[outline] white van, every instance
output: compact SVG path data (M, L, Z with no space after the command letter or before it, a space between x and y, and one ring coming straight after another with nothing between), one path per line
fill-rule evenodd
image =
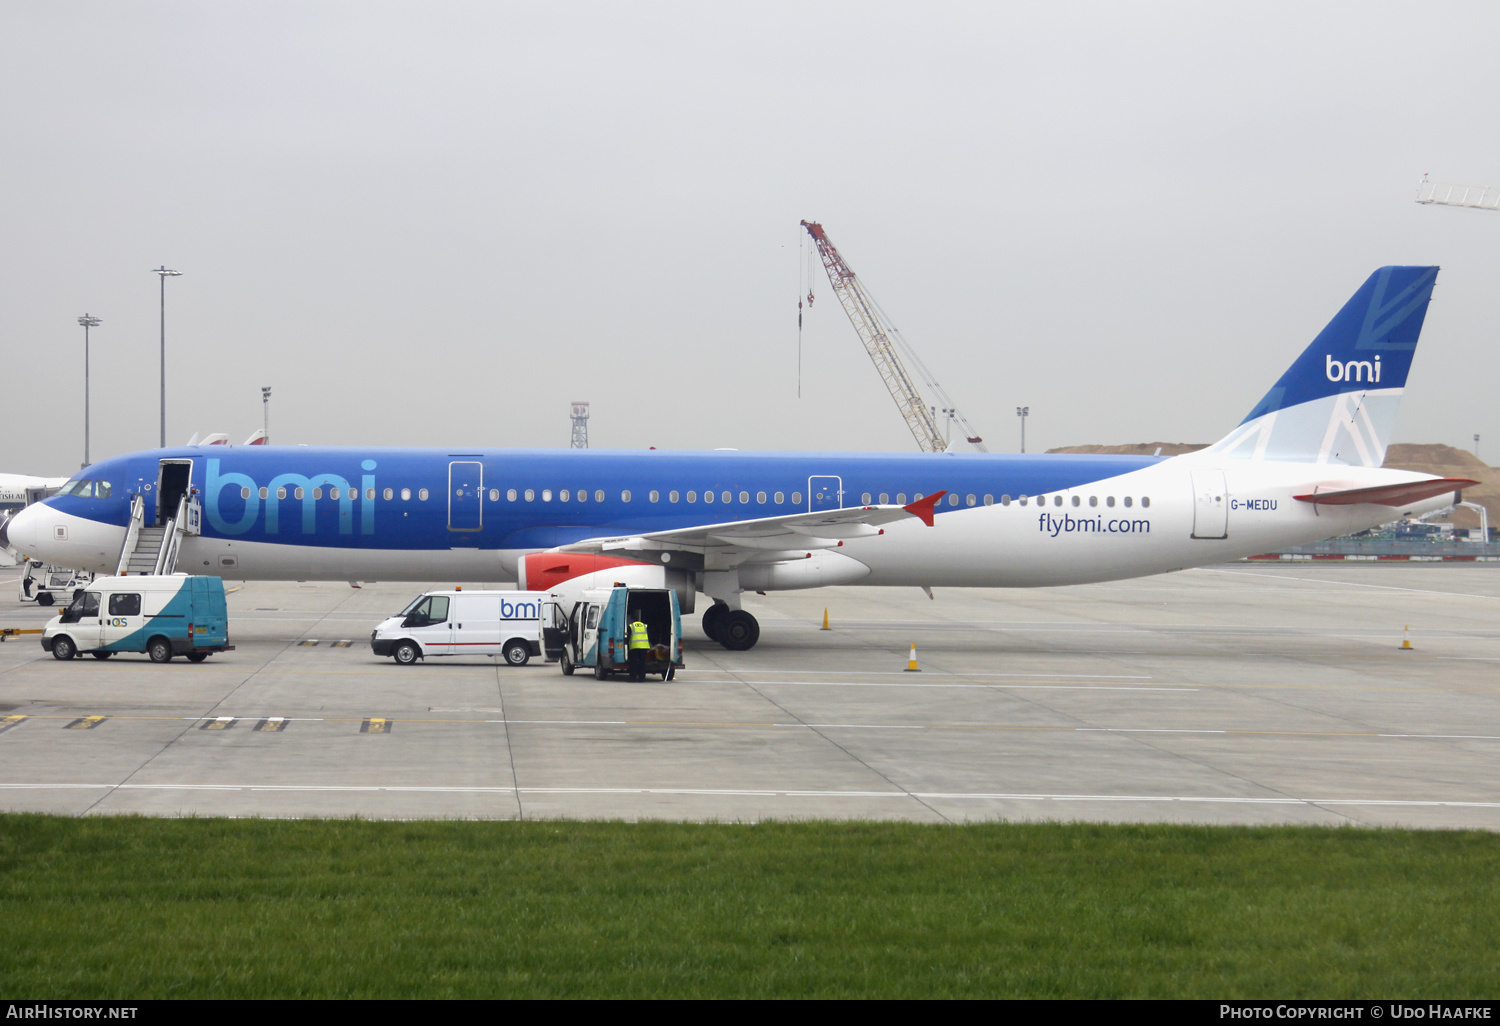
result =
M509 665L520 666L541 653L539 616L545 593L514 591L467 591L458 590L429 592L417 597L400 613L380 623L370 635L374 655L393 657L398 664L410 665L427 656L468 655L502 656Z
M109 577L99 578L83 588L73 602L43 628L41 647L63 662L85 653L102 660L120 652L146 652L153 662L165 663L178 654L197 664L213 654L235 649L228 641L227 606L221 578L177 574Z

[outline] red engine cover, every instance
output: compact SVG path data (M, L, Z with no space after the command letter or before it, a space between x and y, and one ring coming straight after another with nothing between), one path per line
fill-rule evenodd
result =
M549 591L567 580L596 571L625 566L655 566L645 561L593 554L545 552L529 554L519 561L519 589L530 591Z

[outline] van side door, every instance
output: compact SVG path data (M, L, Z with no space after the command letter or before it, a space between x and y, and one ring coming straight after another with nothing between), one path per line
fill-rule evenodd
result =
M425 655L451 655L453 651L452 633L453 629L450 613L450 597L445 595L430 595L408 613L403 622L403 632L421 645Z
M143 596L141 592L120 590L102 593L103 618L100 640L101 646L120 651L144 651L145 643L144 631Z

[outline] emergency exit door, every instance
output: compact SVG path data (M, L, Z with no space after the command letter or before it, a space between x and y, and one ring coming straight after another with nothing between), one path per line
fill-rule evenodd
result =
M450 463L448 495L448 529L454 532L482 530L482 505L483 495L482 464L478 462L456 461Z
M1192 537L1196 539L1223 539L1227 537L1227 515L1228 511L1227 490L1224 472L1218 470L1203 469L1190 472L1194 494L1194 520Z
M842 491L841 478L837 476L811 476L808 485L810 511L836 510L842 507Z

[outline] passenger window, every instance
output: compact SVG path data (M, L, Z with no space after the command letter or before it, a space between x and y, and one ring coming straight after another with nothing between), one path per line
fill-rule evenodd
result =
M888 493L880 493L879 498L879 504L884 505L889 504L889 497Z
M109 596L108 611L109 616L133 616L140 615L141 609L141 593L114 593Z
M967 506L972 507L976 505L977 501L976 496L971 493L966 496L965 502ZM1076 498L1075 503L1076 505Z
M581 503L588 501L588 491L585 489L579 489L577 492L577 501Z
M246 487L241 487L241 498L244 500L248 500L250 498L251 494L250 488Z
M749 500L749 494L746 490L739 493L739 502L742 504L748 504Z
M261 486L259 489L259 499L264 500L268 498L268 488L265 486Z
M605 501L605 492L601 489L596 489L594 493L594 501L599 502Z
M679 493L674 490L669 492L668 498L670 503L677 503L679 500Z
M1106 507L1113 508L1115 505L1115 498L1112 496L1108 496L1105 501Z
M655 503L659 502L660 494L656 489L649 492L648 498L650 502Z
M1150 504L1150 500L1149 497L1142 496L1141 501L1141 506L1144 508L1149 508Z
M507 501L514 502L517 498L517 490L513 488L507 490L506 495ZM403 497L406 497L404 490L403 492Z
M732 500L732 494L728 491L721 492L721 501L726 504L729 504Z
M321 500L323 497L323 490L321 486L314 488L312 494L314 500Z
M287 495L286 487L279 487L277 490L277 499L282 500L286 499Z
M1080 506L1081 502L1081 498L1077 495L1073 495L1071 498L1071 505L1075 507Z
M389 501L393 499L393 489L388 487L383 490L383 499ZM491 495L492 501L497 499L498 495L496 491L492 490ZM300 487L296 493L296 497L300 499L302 496Z
M861 497L861 505L869 506L872 501L872 493L863 493Z
M985 494L983 498L983 504L986 506L992 506L994 503L994 496L991 494Z
M1133 503L1132 497L1126 496L1123 500L1124 506L1129 509Z
M341 498L341 489L337 487L331 487L329 491L330 499L337 500ZM353 493L351 489L350 497L353 498Z
M559 491L559 501L566 502L570 501L571 492L567 489L563 489Z
M542 502L548 502L552 501L552 491L549 489L542 489Z
M631 492L628 490L622 490L621 495L621 501L627 503L631 501Z
M802 496L800 492L794 491L791 496L792 505L800 505L802 501Z
M686 493L686 501L690 504L695 503L697 500L696 492L691 490Z
M897 505L907 505L905 493L897 493L895 501Z
M704 503L713 503L715 499L714 493L710 491L705 491L703 497Z
M370 488L366 490L365 497L367 501L372 501L375 499L376 493L374 488Z
M948 504L951 506L956 506L959 501L959 497L957 493L950 492L948 496Z
M774 494L774 502L779 505L784 503L784 493L779 491Z
M759 504L765 504L767 500L767 494L763 491L758 491L756 495L756 502Z
M525 501L530 502L535 500L535 491L532 489L526 489L524 495Z
M1023 506L1023 507L1028 505L1028 496L1023 494L1018 498L1019 505Z
M1089 496L1089 503L1090 507L1098 507L1098 497L1093 495Z
M400 494L401 501L410 501L411 497L411 490L408 488L402 488ZM514 499L514 489L511 493L511 498Z
M499 493L498 489L492 489L489 490L489 499L491 502L495 502L499 501ZM387 489L386 498L389 498L389 489Z
M1053 496L1053 505L1059 507L1063 505L1063 498L1060 494Z
M300 487L294 489L293 495L295 499L300 500L304 498L304 489Z
M1007 494L1002 494L1000 501L1000 505L1007 507L1011 504L1011 497Z
M419 501L426 501L429 497L429 493L426 488L418 489L418 497ZM334 489L335 493L338 490Z

